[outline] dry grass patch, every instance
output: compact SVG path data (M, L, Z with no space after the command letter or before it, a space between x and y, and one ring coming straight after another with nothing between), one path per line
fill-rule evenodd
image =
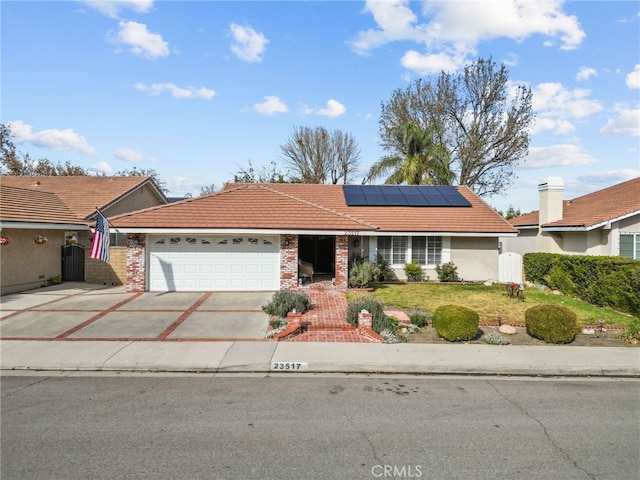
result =
M527 309L537 304L552 303L567 306L577 314L579 325L597 325L599 319L604 319L607 325L628 326L634 317L584 303L578 300L548 292L543 292L535 288L526 288L524 302L508 297L504 285L497 284L489 286L481 284L439 284L438 283L381 284L372 292L365 294L376 296L387 308L396 307L402 309L420 308L433 312L442 305L453 304L470 308L479 314L481 322L495 322L498 315L502 317L502 322L523 324L525 320L524 314ZM349 301L362 293L347 293Z

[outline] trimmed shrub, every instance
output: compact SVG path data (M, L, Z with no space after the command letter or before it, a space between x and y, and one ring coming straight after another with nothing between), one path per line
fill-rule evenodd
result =
M376 282L380 274L380 271L376 264L368 261L353 261L351 267L349 274L349 287L354 288L368 288Z
M411 324L416 325L416 326L421 328L427 325L427 317L425 314L417 313L412 313L409 318Z
M457 268L453 262L448 262L448 263L436 265L436 270L438 278L441 282L449 282L458 281Z
M477 335L479 324L479 316L477 312L465 307L454 305L445 305L438 308L434 313L433 322L433 326L440 337L450 341L465 341L472 340Z
M565 306L552 304L542 304L529 308L525 313L525 318L526 330L529 335L549 343L559 344L570 343L574 340L578 330L577 316L574 312Z
M350 324L356 327L358 326L358 314L364 309L373 315L372 324L375 324L376 322L386 318L383 308L383 304L376 298L371 296L363 296L353 300L348 304L346 316L347 316L346 321Z
M274 294L271 300L266 305L262 306L263 311L269 315L285 318L289 312L290 312L295 308L297 312L304 313L310 309L311 305L311 301L307 294L303 292L287 290L280 290Z
M409 281L422 281L424 277L424 269L418 264L413 262L405 264L403 268L406 276Z

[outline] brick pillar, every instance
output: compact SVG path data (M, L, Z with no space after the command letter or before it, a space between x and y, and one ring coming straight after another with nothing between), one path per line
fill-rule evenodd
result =
M302 315L300 312L294 313L290 312L287 314L287 318L288 326L290 327L295 326L299 327L301 324Z
M358 327L366 327L370 329L372 328L372 314L364 310L358 313Z
M298 288L298 235L280 235L280 289L285 290L292 290Z
M348 289L348 265L349 261L348 252L348 238L345 234L336 236L335 269L335 285L339 288L344 289Z
M127 234L127 241L126 268L126 292L142 292L146 291L146 234Z

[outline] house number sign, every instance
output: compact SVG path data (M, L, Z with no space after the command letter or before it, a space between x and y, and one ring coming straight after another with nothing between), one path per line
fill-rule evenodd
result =
M308 362L271 362L271 370L282 371L289 371L308 370Z

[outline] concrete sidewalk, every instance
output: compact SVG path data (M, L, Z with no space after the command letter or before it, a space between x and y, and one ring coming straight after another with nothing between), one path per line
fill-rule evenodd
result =
M640 349L619 347L505 346L468 344L445 345L419 344L394 344L300 343L253 341L213 342L67 341L36 341L4 340L0 343L1 370L63 370L167 372L252 373L291 372L310 373L367 373L491 375L640 377Z

